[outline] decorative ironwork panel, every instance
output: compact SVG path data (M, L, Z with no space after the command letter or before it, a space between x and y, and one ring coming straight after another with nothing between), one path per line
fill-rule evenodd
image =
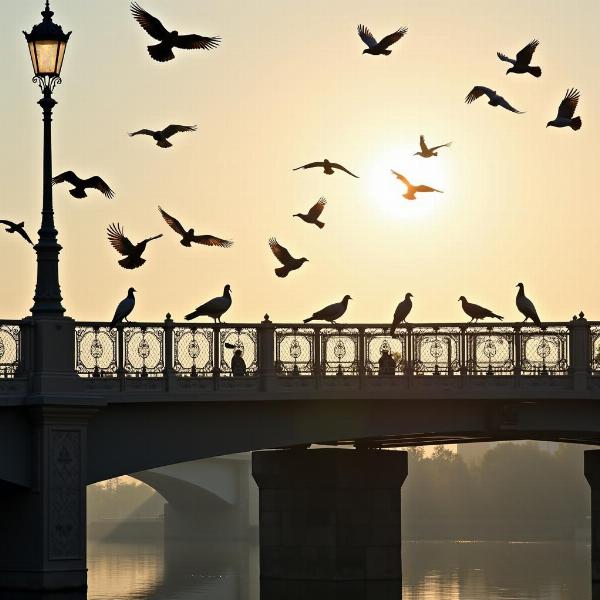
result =
M126 375L134 375L143 377L163 375L164 370L164 349L165 333L163 328L142 326L140 327L126 327L123 331L124 359L123 364Z
M371 375L386 374L390 375L395 374L403 374L407 372L408 356L408 335L406 330L398 330L392 338L384 328L370 328L365 330L365 375ZM393 370L385 365L380 366L380 360L386 350L396 366Z
M214 364L214 357L213 346L214 332L212 328L192 326L188 327L176 327L173 332L173 362L175 373L182 375L187 375L192 377L212 375Z
M255 374L258 369L258 351L257 330L254 328L221 328L219 332L220 346L220 370L221 374L225 374L232 375L232 358L237 350L241 350L241 356L245 363L246 367L246 375Z
M321 330L321 357L322 373L326 375L358 375L359 371L359 331L355 328L349 328L339 327L337 328L326 328Z
M454 375L459 374L462 360L461 343L461 332L460 328L432 326L434 327L418 327L411 330L412 371L415 375Z
M600 371L600 326L593 326L590 328L590 332L591 340L590 338L591 357L590 361L591 369L594 374L598 374Z
M315 374L315 359L314 352L315 330L311 328L284 328L276 330L275 367L276 374L287 375L310 375Z
M15 376L21 363L21 330L19 325L0 324L0 378L11 378Z
M117 370L117 347L118 341L116 328L111 330L107 327L93 326L76 326L75 335L76 372L81 376L102 377L109 377L116 376Z
M547 329L531 328L522 328L521 333L521 373L527 375L562 375L568 373L569 361L569 330L565 327L548 327Z
M464 336L466 358L464 366L467 374L504 375L513 375L515 367L515 340L514 329L507 327L489 327L485 329L466 329Z

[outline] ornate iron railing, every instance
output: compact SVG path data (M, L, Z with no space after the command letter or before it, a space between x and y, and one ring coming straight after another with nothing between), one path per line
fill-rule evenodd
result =
M590 322L590 353L589 357L591 374L600 375L600 323L596 322Z
M11 378L18 377L22 372L22 367L23 363L22 356L22 332L23 324L18 321L4 321L0 323L0 378Z

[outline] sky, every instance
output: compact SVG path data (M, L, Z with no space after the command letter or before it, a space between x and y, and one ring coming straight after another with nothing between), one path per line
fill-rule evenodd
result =
M54 174L71 169L83 177L100 174L117 193L112 201L93 191L83 201L70 197L67 185L54 187L55 217L61 246L61 283L67 315L80 320L107 321L131 285L138 290L134 321L161 321L169 311L176 320L204 301L221 294L226 282L232 286L233 304L226 322L259 322L266 312L276 322L296 322L349 293L353 299L342 322L386 323L406 291L414 294L412 322L454 322L465 320L457 299L462 294L511 320L521 320L514 303L517 282L523 282L543 321L562 321L583 309L590 319L600 318L596 270L600 209L594 189L600 131L594 108L600 104L598 71L600 3L595 0L370 0L176 0L140 0L140 4L172 30L222 36L222 45L213 51L176 51L176 60L163 64L152 61L145 48L152 40L131 17L128 0L51 0L56 22L73 31L66 53L53 121ZM42 138L41 108L23 32L41 20L42 0L4 2L0 44L4 86L0 101L2 140L0 144L1 218L24 222L33 237L40 223ZM16 235L0 234L0 254L3 260L3 318L20 318L29 314L35 282L35 256ZM163 232L163 238L147 245L145 266L128 272L116 264L120 257L106 240L106 226L118 221L133 242ZM157 210L158 204L196 231L235 240L233 248L182 247ZM362 22L379 38L405 25L409 31L388 57L365 56L355 28ZM541 40L532 63L542 67L542 78L504 73L509 66L496 58L497 50L512 56L533 38ZM582 130L546 128L568 88L579 88ZM197 133L176 135L170 150L159 149L150 138L126 136L139 128L159 129L171 123L198 125ZM282 280L272 270L279 265L266 244L271 235L307 264ZM463 99L474 85L491 86L525 114L519 115L488 106L483 98L468 106ZM391 176L390 168L445 192L403 200L404 187ZM325 158L345 164L360 180L340 173L328 177L318 170L292 172L293 167ZM322 231L291 216L308 210L322 196L327 198ZM420 133L433 145L453 141L452 147L427 160L415 156Z

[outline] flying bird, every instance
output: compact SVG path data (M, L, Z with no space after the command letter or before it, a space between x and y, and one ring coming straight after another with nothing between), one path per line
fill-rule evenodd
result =
M574 88L567 91L567 92L559 107L557 115L555 119L547 123L547 127L550 126L562 128L563 127L570 127L574 130L579 130L582 125L581 117L573 117L575 111L577 107L580 96L580 92Z
M307 223L313 224L322 229L326 224L318 220L326 204L326 199L322 197L311 208L307 214L297 213L292 216L298 217L302 220Z
M195 125L191 126L172 124L161 130L156 131L148 129L142 129L135 132L129 133L130 138L137 135L147 135L152 137L156 141L156 145L162 148L170 148L173 144L168 141L168 138L172 137L175 133L184 132L196 131L197 126Z
M400 323L405 322L406 318L412 309L412 302L411 298L414 296L410 293L407 293L404 300L399 303L394 313L393 319L390 330L390 335L393 336Z
M29 244L33 245L32 241L27 233L24 228L24 222L16 223L6 220L0 220L0 224L6 225L8 227L4 230L9 233L13 233L18 232Z
M516 299L516 304L517 308L525 317L524 321L531 319L536 325L541 327L542 324L532 301L525 296L524 287L523 283L519 283L515 286L519 288Z
M495 318L503 321L503 317L498 315L494 313L490 310L486 308L473 303L468 302L464 296L460 296L459 300L462 304L462 308L465 313L471 318L471 322L475 321L476 322L481 319L490 318Z
M316 312L310 317L303 320L304 324L315 320L323 320L335 324L335 321L342 317L346 311L348 306L348 301L353 298L346 294L340 302L329 305L322 309Z
M100 176L93 176L87 179L81 179L72 171L67 171L55 176L52 180L52 185L66 182L72 185L74 188L68 191L74 198L83 198L88 197L85 190L88 188L96 189L109 198L114 198L114 192Z
M500 60L513 64L506 72L506 74L512 73L521 74L529 73L535 77L540 77L542 73L540 66L529 66L536 48L539 44L538 40L534 39L516 54L516 59L512 59L497 51L497 55Z
M134 293L137 291L131 286L128 291L127 297L120 302L117 307L113 318L108 329L112 329L115 325L120 323L127 319L133 310L135 306L135 298Z
M438 156L438 153L436 152L439 148L448 147L453 143L451 142L429 148L428 148L425 142L425 138L422 134L420 137L420 146L421 150L413 155L419 155L425 158L433 157L434 156Z
M153 38L160 43L148 46L148 52L153 59L159 62L165 62L174 59L173 48L186 49L200 49L209 50L217 47L221 40L219 37L207 37L194 34L180 35L177 30L169 32L162 24L159 19L151 15L139 6L136 2L132 2L130 6L131 11L134 18L145 31Z
M488 104L495 107L500 106L512 112L519 114L523 114L523 112L516 109L509 104L502 96L498 95L495 91L483 86L475 86L466 97L465 102L469 104L476 100L478 98L485 94L489 98Z
M299 259L293 258L287 249L278 243L275 238L269 238L269 245L272 251L275 256L283 266L275 269L275 272L278 277L286 277L289 272L300 268L304 262L308 262L308 259L303 257Z
M125 269L134 269L143 265L147 261L141 257L148 242L162 237L162 234L150 237L134 245L125 235L119 223L115 224L113 223L107 229L108 238L111 244L124 258L117 262Z
M422 192L433 192L444 193L441 191L426 185L421 185L415 186L411 184L407 178L393 170L391 170L392 174L396 176L396 178L403 182L407 186L407 190L402 196L408 200L415 200L416 198L415 193Z
M392 51L387 48L400 40L407 32L408 28L406 27L402 27L383 38L378 42L367 27L361 24L357 28L360 37L367 47L367 49L363 50L363 54L380 55L390 55Z
M230 308L232 303L231 292L231 288L228 283L224 288L223 295L212 299L196 308L194 311L185 316L185 319L189 321L200 316L206 316L213 318L214 322L221 322L222 315Z
M159 210L166 223L177 233L181 236L180 244L186 247L191 247L192 242L209 246L216 246L226 248L233 246L233 242L210 235L195 235L194 228L186 230L178 220L167 213L159 206Z
M333 174L335 169L339 169L356 178L360 178L358 177L343 166L337 163L333 163L328 160L329 159L325 159L321 162L315 162L309 163L299 167L293 169L294 171L302 169L306 169L318 167L324 169L324 173L329 175Z

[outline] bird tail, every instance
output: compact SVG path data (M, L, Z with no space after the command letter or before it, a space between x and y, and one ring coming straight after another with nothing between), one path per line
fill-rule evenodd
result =
M541 321L536 312L532 317L531 316L533 322L539 327L543 326L542 325Z
M198 317L199 315L200 317L200 313L196 310L188 314L185 317L184 316L185 320L189 321Z
M277 268L276 267L275 272L277 276L283 278L287 276L290 271L288 267L284 266L281 267Z
M386 56L391 54L391 51L386 49L386 50L383 51L383 54L386 55Z
M504 320L504 317L500 316L496 314L492 313L492 317L495 318L496 318L500 320Z
M533 67L529 67L528 72L535 77L538 78L541 76L542 72L541 68L539 66L535 66Z
M313 319L313 317L309 317L311 318L307 318L303 320L303 324L304 322L305 324L311 322Z
M316 220L315 223L321 230L325 225L324 223L318 220Z
M126 269L134 269L142 266L146 261L146 260L140 257L129 257L129 256L117 261L121 266Z
M148 46L148 51L151 57L155 60L159 62L166 62L171 60L175 58L170 45L164 42L154 45Z
M69 192L73 197L81 199L87 197L87 195L85 191L85 189L75 188L69 191Z
M162 148L168 148L172 147L172 143L165 139L162 139L157 142L157 145Z
M575 117L575 118L571 120L570 127L574 130L578 130L580 129L582 125L582 121L580 117Z

